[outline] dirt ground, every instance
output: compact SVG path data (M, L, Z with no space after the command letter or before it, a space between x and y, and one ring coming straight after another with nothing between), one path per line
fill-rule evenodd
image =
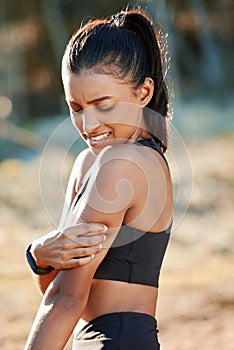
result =
M174 230L164 262L160 282L159 297L157 315L160 341L162 350L234 350L233 314L234 308L234 272L233 268L234 256L233 234L234 230L233 217L234 195L234 167L233 158L234 138L233 134L214 137L200 142L189 142L188 146L193 172L193 191L189 208L185 217L178 227ZM40 296L34 285L24 257L25 248L32 238L53 228L46 214L41 201L38 180L39 159L28 163L22 163L16 160L8 160L0 163L0 248L0 288L1 308L0 349L7 350L22 350L40 300Z

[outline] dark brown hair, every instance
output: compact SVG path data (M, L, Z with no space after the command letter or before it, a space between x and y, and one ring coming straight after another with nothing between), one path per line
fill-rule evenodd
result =
M146 13L139 9L135 10L126 10L104 19L95 19L81 26L69 41L63 59L63 65L75 74L79 74L83 69L93 69L98 73L111 75L118 79L123 79L129 81L135 89L144 83L146 77L152 78L154 82L154 91L153 96L147 106L149 110L157 112L152 114L148 111L144 113L144 117L147 129L161 146L164 152L167 148L169 135L169 128L170 110L168 89L165 80L165 68L163 64L168 53L164 42L162 46L162 37L150 17Z

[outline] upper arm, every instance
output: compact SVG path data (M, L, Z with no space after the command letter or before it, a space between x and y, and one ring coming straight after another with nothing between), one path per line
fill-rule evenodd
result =
M138 188L139 176L141 176L139 166L136 166L136 162L129 158L124 153L122 156L113 149L104 151L97 158L92 170L92 173L87 186L85 192L81 198L75 212L76 218L76 222L100 222L104 224L108 227L106 245L106 249L102 249L96 256L91 263L77 268L66 271L60 271L56 279L56 283L60 285L59 291L62 296L68 294L79 301L79 303L86 303L94 274L97 268L107 253L108 249L118 233L123 221L126 211L135 204Z
M138 155L133 151L126 155L126 147L116 147L105 148L98 156L92 168L92 170L86 189L74 210L73 211L77 222L101 222L107 226L111 232L116 234L122 224L124 216L128 209L135 205L137 196L144 186L144 174L137 158ZM140 182L142 186L138 186Z
M66 191L65 199L62 213L59 225L60 228L64 227L65 222L71 205L79 188L82 179L84 174L91 165L93 161L93 157L89 149L85 149L78 155L74 163L69 179Z

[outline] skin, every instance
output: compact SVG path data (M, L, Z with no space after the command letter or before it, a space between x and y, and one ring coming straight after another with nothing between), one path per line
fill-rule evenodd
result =
M92 260L96 253L98 253L106 239L106 229L105 225L98 223L82 223L70 225L65 225L67 211L75 197L79 189L82 178L92 164L95 158L88 149L80 153L77 158L72 169L66 193L64 207L61 219L59 225L64 230L55 230L34 240L30 251L34 258L37 266L41 268L45 268L51 265L56 269L49 274L40 276L33 273L32 274L34 281L41 293L44 294L50 282L57 274L58 270L77 267L88 263Z
M131 143L136 139L149 136L144 130L144 123L140 112L141 108L147 105L153 94L153 81L147 77L145 81L135 92L130 84L106 75L96 74L92 71L84 71L78 76L66 71L63 76L65 94L71 113L73 123L89 146L89 150L83 156L83 165L90 163L92 168L89 181L82 199L75 208L76 223L92 222L105 224L108 228L106 233L107 239L104 246L90 263L79 267L60 271L54 275L47 276L43 287L45 292L25 349L63 349L80 317L87 321L102 314L111 312L126 311L142 312L155 316L157 297L157 288L151 286L134 284L117 281L93 279L96 269L104 258L110 246L123 223L143 231L158 232L167 228L171 224L173 210L171 180L167 167L161 156L155 151L147 147L139 147ZM117 102L127 102L128 125L122 117L123 113L114 113L114 110L119 112L123 106ZM90 113L104 106L108 108L108 113ZM75 218L68 214L65 225L71 225L70 218ZM108 135L102 140L97 140L97 136ZM111 110L113 118L109 116L109 108L114 106ZM81 175L79 186L83 179ZM56 338L56 343L51 341Z

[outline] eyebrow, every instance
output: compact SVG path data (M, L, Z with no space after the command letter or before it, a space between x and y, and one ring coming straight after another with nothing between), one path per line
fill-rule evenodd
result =
M111 98L111 96L101 96L103 97L96 98L92 100L88 101L87 100L87 104L90 104L104 101ZM68 102L76 105L80 105L74 101L69 100Z
M102 96L102 97L94 99L90 101L87 101L87 104L91 104L97 102L102 102L103 101L111 98L111 96Z

